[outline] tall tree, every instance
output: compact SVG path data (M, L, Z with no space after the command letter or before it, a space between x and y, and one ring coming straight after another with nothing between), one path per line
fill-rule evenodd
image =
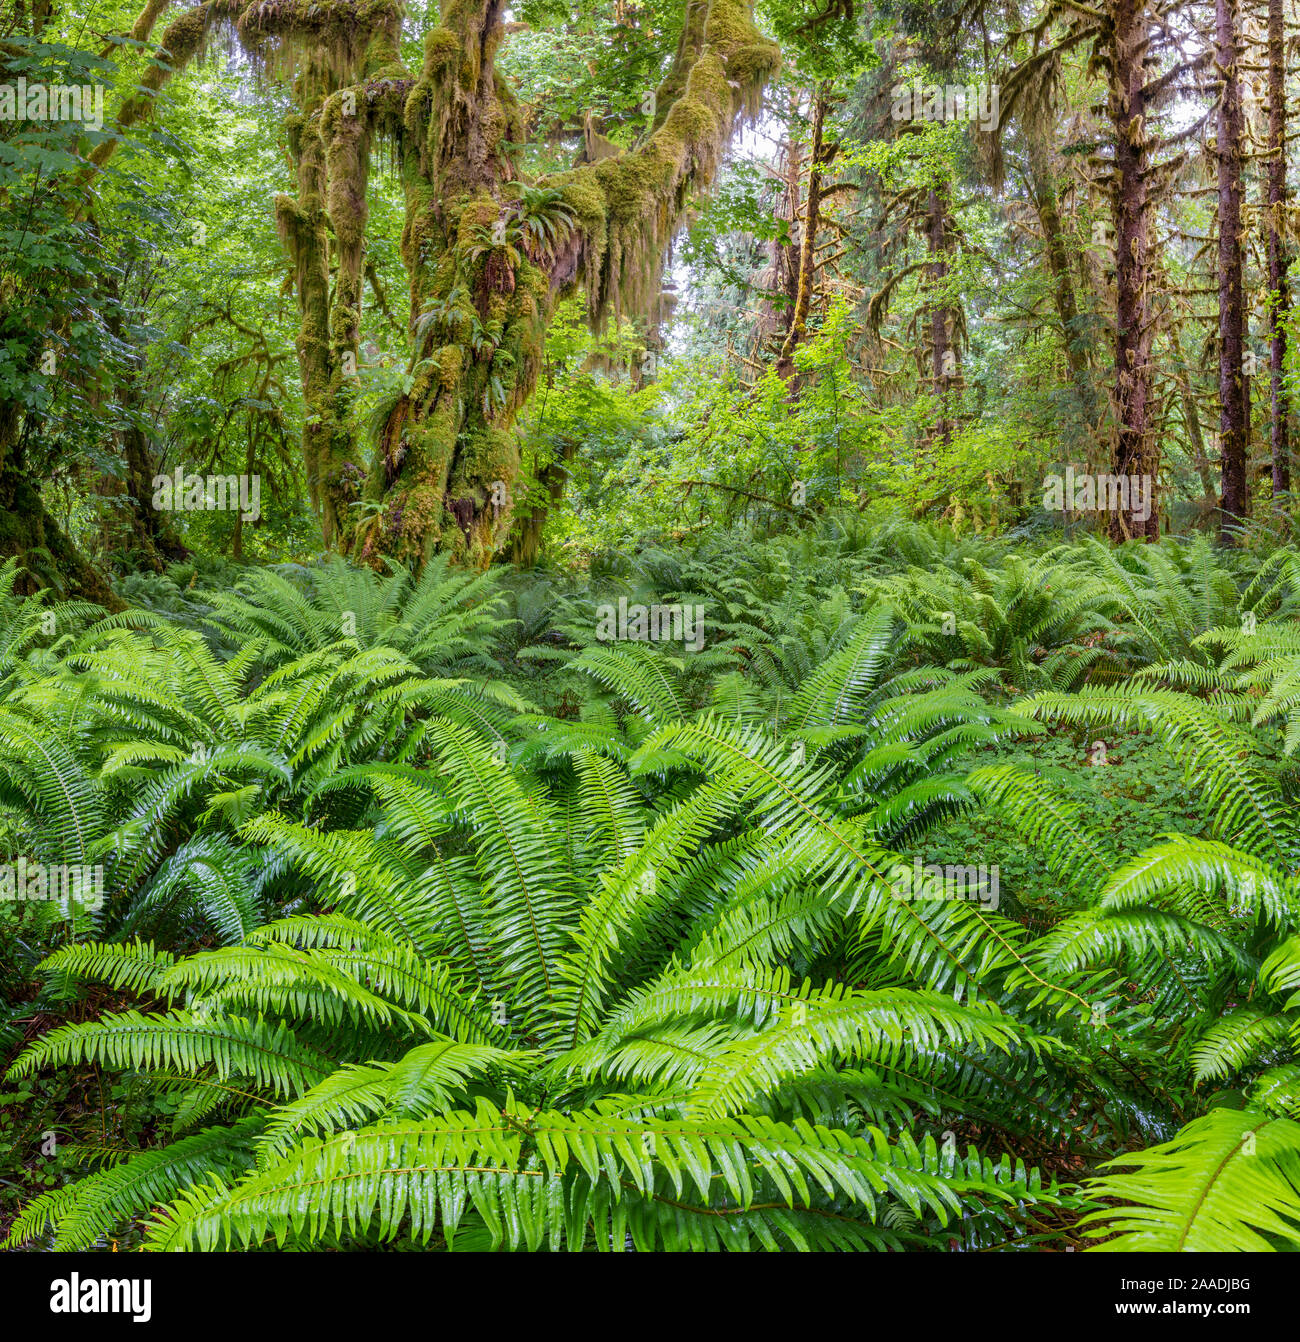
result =
M1248 511L1246 467L1249 433L1244 368L1245 340L1244 261L1242 235L1242 151L1243 117L1240 71L1239 17L1236 0L1215 0L1216 64L1221 84L1217 135L1218 222L1219 376L1221 464L1221 538L1227 542Z
M1115 177L1114 182L1117 280L1115 390L1116 419L1115 470L1120 476L1155 475L1155 448L1152 441L1153 347L1155 321L1150 302L1151 161L1148 116L1151 92L1148 86L1151 17L1145 0L1115 0L1113 7L1113 46L1108 50L1110 83L1109 110L1114 132ZM1158 535L1159 513L1153 508L1151 517L1145 520L1119 510L1111 516L1111 535L1116 541L1139 535Z
M524 133L517 100L495 65L503 34L503 0L444 0L440 23L426 34L421 70L413 76L400 57L400 0L294 0L273 6L253 0L206 0L169 24L144 94L124 108L120 128L140 119L154 90L201 49L217 26L232 25L244 49L270 72L291 77L297 108L287 122L298 193L276 198L277 225L293 264L301 321L298 352L307 411L303 447L307 479L326 545L367 561L395 558L420 564L437 548L485 565L507 535L519 458L512 423L537 384L546 327L558 301L582 287L593 323L644 307L656 293L666 250L693 193L710 182L738 121L757 112L764 85L780 65L780 50L754 27L746 0L687 0L676 56L652 97L652 131L638 148L528 183L515 164ZM411 284L411 388L392 406L373 452L357 436L351 413L357 385L370 161L386 144L399 158L407 205L401 251ZM369 504L359 523L352 505Z
M1145 518L1134 503L1110 513L1110 535L1116 541L1139 537L1154 541L1160 534L1159 480L1162 458L1157 434L1154 345L1162 316L1153 302L1158 247L1154 232L1156 207L1189 157L1182 145L1199 131L1200 122L1177 134L1163 134L1157 124L1162 111L1174 103L1190 77L1213 59L1214 49L1185 57L1179 29L1188 0L1110 0L1097 7L1050 0L1019 37L1032 48L1005 81L1002 93L1003 121L1022 98L1037 96L1044 68L1080 46L1091 48L1092 66L1106 78L1106 114L1110 130L1109 142L1097 162L1112 203L1115 231L1115 359L1113 375L1114 471L1121 476L1145 476L1152 485L1153 505Z
M1290 304L1288 276L1289 258L1284 240L1284 223L1287 204L1287 128L1284 0L1268 0L1269 124L1267 170L1267 259L1269 291L1272 297L1270 354L1271 388L1270 441L1275 507L1284 508L1290 490L1289 407L1284 373L1287 346L1286 319Z
M822 231L823 202L833 189L826 180L826 175L838 152L838 144L826 134L826 120L831 98L829 81L821 81L812 92L812 120L808 164L808 184L802 213L795 211L800 218L798 257L793 279L794 299L777 362L777 371L784 379L793 380L795 376L794 352L800 343L806 338L818 268L817 252ZM792 157L792 165L798 162L797 157Z
M1081 312L1075 286L1070 253L1061 216L1061 178L1054 161L1052 139L1054 112L1050 77L1042 79L1036 96L1023 99L1021 124L1026 146L1026 187L1042 233L1044 258L1052 281L1053 300L1061 330L1066 360L1085 426L1094 436L1101 429L1102 411L1093 384L1087 316Z

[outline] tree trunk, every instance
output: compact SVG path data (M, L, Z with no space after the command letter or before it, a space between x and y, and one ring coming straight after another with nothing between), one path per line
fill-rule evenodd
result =
M797 273L795 300L787 332L780 351L776 367L777 374L793 385L795 377L794 351L805 338L816 276L816 251L821 225L820 221L824 176L829 156L824 137L824 126L828 103L828 88L822 83L813 94L813 119L809 163L809 178Z
M30 592L45 585L67 596L92 601L115 611L123 608L123 603L114 595L105 577L86 561L44 506L37 483L26 466L17 403L0 400L0 558L18 557L28 576L19 583L18 590Z
M448 0L441 25L426 37L424 68L404 102L403 168L408 206L402 252L410 275L414 385L390 413L363 493L375 513L341 544L364 561L391 557L419 564L437 547L478 566L488 563L508 532L512 516L510 492L520 467L514 419L537 385L547 324L557 302L583 284L592 321L599 326L608 312L645 311L657 294L663 257L692 192L710 181L740 113L756 111L762 86L777 67L780 52L753 29L747 5L736 0L691 5L678 56L659 91L680 90L642 147L544 179L538 188L520 189L506 144L523 138L516 101L493 65L501 34L502 0Z
M155 466L144 430L134 423L127 427L121 438L126 465L125 491L130 515L127 522L132 543L147 566L161 573L168 563L185 559L190 553L173 532L169 517L152 507Z
M758 306L752 355L759 361L774 353L778 357L791 326L798 297L801 248L799 244L798 221L803 211L802 143L799 136L792 131L781 144L781 193L774 206L774 219L788 225L785 238L777 237L769 244L770 264L758 275L757 284L763 295Z
M1270 345L1271 389L1270 438L1274 508L1286 514L1290 487L1289 408L1284 373L1287 339L1285 322L1290 304L1287 273L1289 260L1283 240L1283 223L1287 197L1285 24L1283 0L1269 0L1268 29L1269 97L1269 155L1267 173L1267 264L1272 302L1270 308L1272 335Z
M1232 543L1232 529L1247 517L1246 466L1249 429L1246 410L1244 359L1245 310L1243 270L1241 156L1243 117L1238 63L1237 0L1216 0L1216 63L1222 83L1218 123L1219 307L1219 368L1221 467L1220 536L1225 543Z
M931 304L932 386L939 408L939 417L935 432L936 439L946 443L951 437L953 425L949 415L951 392L957 376L957 354L953 339L953 313L945 291L950 270L949 261L952 245L945 183L944 189L931 189L928 194L926 213L927 248L931 259L927 269L934 296Z
M508 555L511 563L521 568L530 569L535 567L541 555L543 533L551 511L558 507L563 498L569 472L568 467L576 455L577 441L567 437L561 446L559 457L537 471L535 479L539 489L545 491L545 501L535 502L529 512L518 519L511 534Z
M1043 232L1046 259L1053 284L1053 298L1061 328L1068 369L1078 398L1083 419L1090 433L1096 435L1101 423L1101 414L1092 380L1086 331L1081 321L1070 264L1070 259L1057 204L1059 183L1051 164L1049 143L1044 122L1035 116L1024 129L1028 139L1028 156L1033 203Z
M1193 465L1202 486L1204 509L1207 516L1214 512L1218 505L1218 487L1207 452L1201 427L1199 411L1189 378L1184 371L1178 374L1184 425L1192 448Z
M1110 534L1116 542L1142 535L1150 541L1159 537L1159 511L1154 502L1157 470L1151 432L1154 322L1149 300L1150 262L1149 148L1146 136L1147 104L1145 55L1150 20L1145 0L1116 0L1114 7L1114 52L1110 112L1115 137L1117 317L1115 387L1114 395L1116 416L1115 471L1119 476L1149 476L1153 503L1149 519L1137 519L1132 508L1111 513Z

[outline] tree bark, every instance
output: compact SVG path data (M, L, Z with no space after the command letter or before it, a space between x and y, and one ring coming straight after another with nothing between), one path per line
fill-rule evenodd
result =
M946 442L951 438L953 424L949 414L951 393L956 379L956 350L953 340L953 313L944 291L950 271L949 258L952 250L946 184L941 188L931 188L927 196L926 217L927 248L931 258L927 269L934 296L931 304L932 386L939 408L939 417L935 432L935 439Z
M1028 142L1029 177L1034 205L1043 234L1046 260L1053 285L1053 298L1061 328L1068 370L1077 395L1083 419L1090 433L1096 435L1101 425L1101 413L1093 383L1086 334L1082 323L1070 265L1070 260L1057 203L1059 179L1051 164L1050 148L1043 122L1036 118L1030 118L1025 130Z
M1222 83L1218 123L1218 163L1219 373L1221 466L1220 539L1232 544L1232 528L1247 519L1246 464L1249 431L1244 380L1245 322L1241 160L1243 117L1238 62L1238 20L1236 0L1215 0L1216 63Z
M1286 320L1290 305L1288 278L1289 257L1283 239L1283 223L1287 200L1285 23L1283 0L1269 0L1268 23L1269 109L1269 154L1267 172L1267 264L1272 301L1270 311L1272 330L1270 345L1271 390L1270 437L1274 508L1280 512L1287 512L1291 485L1288 400L1284 372L1287 343Z
M795 374L794 351L805 338L816 276L816 253L821 224L820 219L825 169L834 149L828 150L824 139L825 119L828 108L828 87L821 83L814 92L812 132L809 159L809 177L798 265L794 307L776 365L777 374L793 385Z
M1151 431L1154 321L1149 299L1150 263L1150 160L1145 128L1147 119L1146 58L1149 18L1146 0L1116 0L1114 7L1114 55L1109 109L1115 138L1116 265L1117 301L1116 359L1114 400L1116 413L1115 470L1119 476L1149 476L1154 501L1157 469ZM1132 508L1111 513L1110 534L1116 542L1142 535L1150 541L1159 538L1159 506L1153 506L1148 520L1137 519Z

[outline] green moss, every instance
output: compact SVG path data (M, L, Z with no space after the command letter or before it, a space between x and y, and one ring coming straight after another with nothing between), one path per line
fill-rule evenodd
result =
M514 91L508 82L499 75L494 75L494 92L506 121L506 138L520 143L525 137L523 110Z
M375 31L366 46L361 63L361 74L368 79L381 78L386 74L391 78L401 78L405 71L397 41L397 27L384 26Z
M369 144L364 125L359 118L338 114L322 125L332 129L327 156L329 214L339 246L345 254L352 252L348 268L353 269L361 262L359 253L368 215L366 195L369 163ZM335 97L327 105L328 110L340 105Z
M284 125L291 155L296 159L301 153L301 141L306 119L304 113L295 111L286 115L284 119Z
M295 198L285 193L277 193L273 202L273 208L277 229L283 242L291 251L296 245L296 232L300 219L300 212Z
M727 58L727 69L729 76L739 84L743 93L760 88L778 73L782 63L780 49L774 44L763 40L738 46Z
M442 490L450 469L455 446L457 422L453 398L443 396L427 410L424 418L407 424L408 457L403 472L409 479L432 483Z
M434 95L434 85L428 77L420 79L412 86L407 96L403 112L403 121L405 129L413 144L421 145L429 116L429 111ZM415 164L420 163L417 157Z
M336 302L330 316L330 343L336 349L343 349L353 346L356 342L359 323L359 317L357 311Z
M506 135L507 125L507 115L499 101L494 100L485 108L481 123L481 131L485 147L489 153L495 152Z
M403 511L402 530L405 537L418 543L422 542L424 534L429 528L439 522L442 509L442 497L435 485L421 484L414 487L407 495Z
M491 228L500 216L500 206L487 191L482 191L463 201L459 208L448 211L448 222L455 234L457 248L468 248L478 241L482 230Z
M419 285L430 252L442 243L442 231L435 213L437 194L431 185L423 184L406 189L406 220L403 231L402 248L403 259L414 284Z
M592 168L603 189L609 220L641 220L669 190L678 166L676 159L668 154L669 134L662 129L642 152L602 160Z
M437 359L440 370L440 386L449 391L455 389L461 380L463 369L463 353L459 346L445 345L438 352Z
M344 118L343 109L345 93L351 93L355 100L357 91L350 89L348 90L339 90L326 99L321 109L319 121L319 133L327 143L339 131L340 123Z
M520 261L516 269L516 294L529 296L533 302L533 316L540 310L540 304L549 296L550 284L549 276L542 270L525 259Z
M204 4L183 13L170 23L163 34L162 45L170 57L172 65L180 65L189 61L199 50L206 36L212 17L211 9Z
M448 484L448 492L455 497L474 497L480 510L488 506L490 482L498 479L510 481L518 474L519 452L517 438L512 429L485 423L464 434Z
M709 7L705 35L706 43L726 55L744 45L765 41L753 24L750 6L743 0L713 0Z
M426 35L424 49L424 77L429 80L441 75L454 66L460 55L461 47L461 38L444 25L433 29Z
M438 370L433 365L425 367L416 378L411 387L410 399L417 404L426 400L433 388Z

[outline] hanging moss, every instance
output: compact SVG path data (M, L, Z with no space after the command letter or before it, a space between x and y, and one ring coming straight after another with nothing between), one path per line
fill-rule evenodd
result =
M461 41L458 35L447 27L440 26L433 29L426 35L424 51L424 75L427 80L443 75L457 64L460 56Z
M316 101L339 86L354 82L361 76L400 64L398 45L402 13L398 0L278 0L242 6L237 28L242 45L263 68L281 79L299 78L303 100Z
M573 251L569 273L562 274L563 291L576 282L585 284L590 320L599 327L609 315L644 309L656 294L664 255L688 197L711 182L736 122L757 112L763 86L780 65L779 48L762 38L753 25L746 6L731 0L714 0L703 23L697 7L688 12L687 25L700 22L702 45L692 61L694 34L684 33L677 66L686 69L679 96L666 111L650 140L639 150L614 156L553 179L576 216L584 238Z
M301 321L297 344L306 409L302 450L313 501L320 508L325 539L375 562L387 554L419 563L437 544L476 564L487 564L510 524L510 508L491 505L492 482L513 483L520 468L514 418L533 392L541 371L546 327L556 301L578 284L585 286L591 321L646 306L657 290L664 256L690 195L708 187L738 121L757 112L762 87L779 66L779 50L756 31L744 0L690 0L676 58L661 85L661 112L644 146L548 179L572 217L574 229L553 255L526 257L513 245L486 241L510 207L501 188L517 174L505 146L523 139L522 113L512 89L493 69L502 33L499 0L445 0L440 23L425 35L421 72L413 79L401 62L399 0L210 0L179 17L163 38L184 59L202 46L217 19L236 21L240 40L262 70L293 81L296 108L284 125L298 172L298 192L275 198L275 222L293 267ZM400 164L406 205L401 250L410 278L411 313L422 337L413 353L411 389L389 415L365 479L350 418L356 386L343 372L343 357L359 340L369 158L383 148ZM353 532L348 507L363 495L385 507Z

